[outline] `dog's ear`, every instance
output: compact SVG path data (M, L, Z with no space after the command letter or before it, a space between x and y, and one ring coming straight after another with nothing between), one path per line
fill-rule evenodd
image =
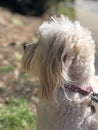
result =
M56 45L55 41L51 41L51 43L48 47L44 47L43 53L44 53L42 57L43 58L41 63L40 72L40 78L41 86L39 90L39 94L41 98L47 99L51 99L55 98L56 94L55 91L56 91L60 81L62 68L60 61L60 54L63 50L63 47L58 46L60 47L57 46L59 45Z
M66 48L66 44L67 44L64 38L63 40L62 40L58 38L53 38L55 39L52 39L51 43L48 47L48 49L45 49L44 47L44 52L46 51L48 52L44 54L43 57L40 69L40 76L41 86L39 90L40 97L43 98L50 99L55 97L56 95L57 88L60 86L61 82L65 82L65 83L70 81L68 75L68 70L70 65L72 61L73 55L72 56L73 51L72 53L72 48Z

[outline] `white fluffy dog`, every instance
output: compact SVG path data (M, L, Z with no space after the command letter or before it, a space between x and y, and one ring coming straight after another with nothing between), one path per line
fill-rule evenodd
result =
M93 40L90 32L85 28L80 25L79 22L72 22L67 18L62 15L58 18L53 16L49 22L44 22L39 28L39 43L35 44L32 44L24 46L24 55L22 61L22 69L27 72L31 73L33 75L38 77L40 81L39 96L38 114L37 119L37 130L98 130L98 113L97 96L94 92L98 93L98 86L97 88L98 82L97 78L95 75L94 60L95 48L95 44Z

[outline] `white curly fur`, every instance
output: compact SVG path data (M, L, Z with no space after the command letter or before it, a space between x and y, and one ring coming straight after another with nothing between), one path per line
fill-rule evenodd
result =
M49 40L51 40L54 36L55 35L64 39L66 36L66 40L68 40L68 42L72 44L73 38L72 40L73 35L74 37L75 35L74 40L79 43L88 41L92 39L91 34L91 32L87 29L81 26L79 22L78 21L72 22L66 17L66 19L62 14L59 20L57 17L51 17L51 21L49 22L44 22L39 28L39 33L44 40L45 40L45 45L46 43L49 44ZM93 39L92 42L94 43Z
M39 28L39 44L36 44L28 46L25 51L22 62L22 69L38 77L40 81L39 96L39 101L37 121L37 130L98 130L98 107L96 103L93 103L93 107L95 108L95 111L92 110L92 106L89 104L91 99L89 94L85 96L79 93L75 93L65 89L64 87L66 84L70 85L74 84L79 86L84 89L90 84L95 92L98 92L98 88L97 86L98 82L98 78L95 74L94 60L95 50L95 44L90 31L87 29L81 26L79 22L75 21L76 22L72 22L67 18L65 18L62 14L61 17L52 17L49 22L44 22Z

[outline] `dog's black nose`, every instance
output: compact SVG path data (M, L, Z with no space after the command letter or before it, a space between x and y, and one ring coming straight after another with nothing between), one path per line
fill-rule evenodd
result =
M23 48L25 51L26 47L26 43L23 43Z

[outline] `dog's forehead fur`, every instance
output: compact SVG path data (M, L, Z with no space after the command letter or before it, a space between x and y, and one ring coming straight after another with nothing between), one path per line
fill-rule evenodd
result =
M55 17L51 17L51 20L49 22L45 22L40 26L39 30L39 34L46 42L47 44L49 40L55 36L53 35L55 35L62 38L66 37L67 38L70 40L72 40L74 36L74 40L79 43L87 42L92 40L92 43L95 42L92 39L91 34L91 32L86 28L83 27L83 25L82 27L78 21L73 22L68 19L68 18L63 16L62 14L60 18ZM69 37L70 35L70 39Z
M82 27L78 21L73 22L68 19L68 18L63 16L62 14L61 17L57 18L59 17L51 17L51 20L47 22L44 22L39 28L39 38L40 38L42 42L40 43L45 44L47 45L45 46L49 46L49 44L53 44L54 37L55 39L59 45L60 44L61 44L65 42L65 46L66 46L64 51L68 51L72 48L74 48L75 54L76 52L79 56L84 58L84 59L88 57L89 56L93 55L94 57L95 49L95 44L93 38L92 40L92 35L90 31L86 28ZM87 53L84 53L85 52Z

